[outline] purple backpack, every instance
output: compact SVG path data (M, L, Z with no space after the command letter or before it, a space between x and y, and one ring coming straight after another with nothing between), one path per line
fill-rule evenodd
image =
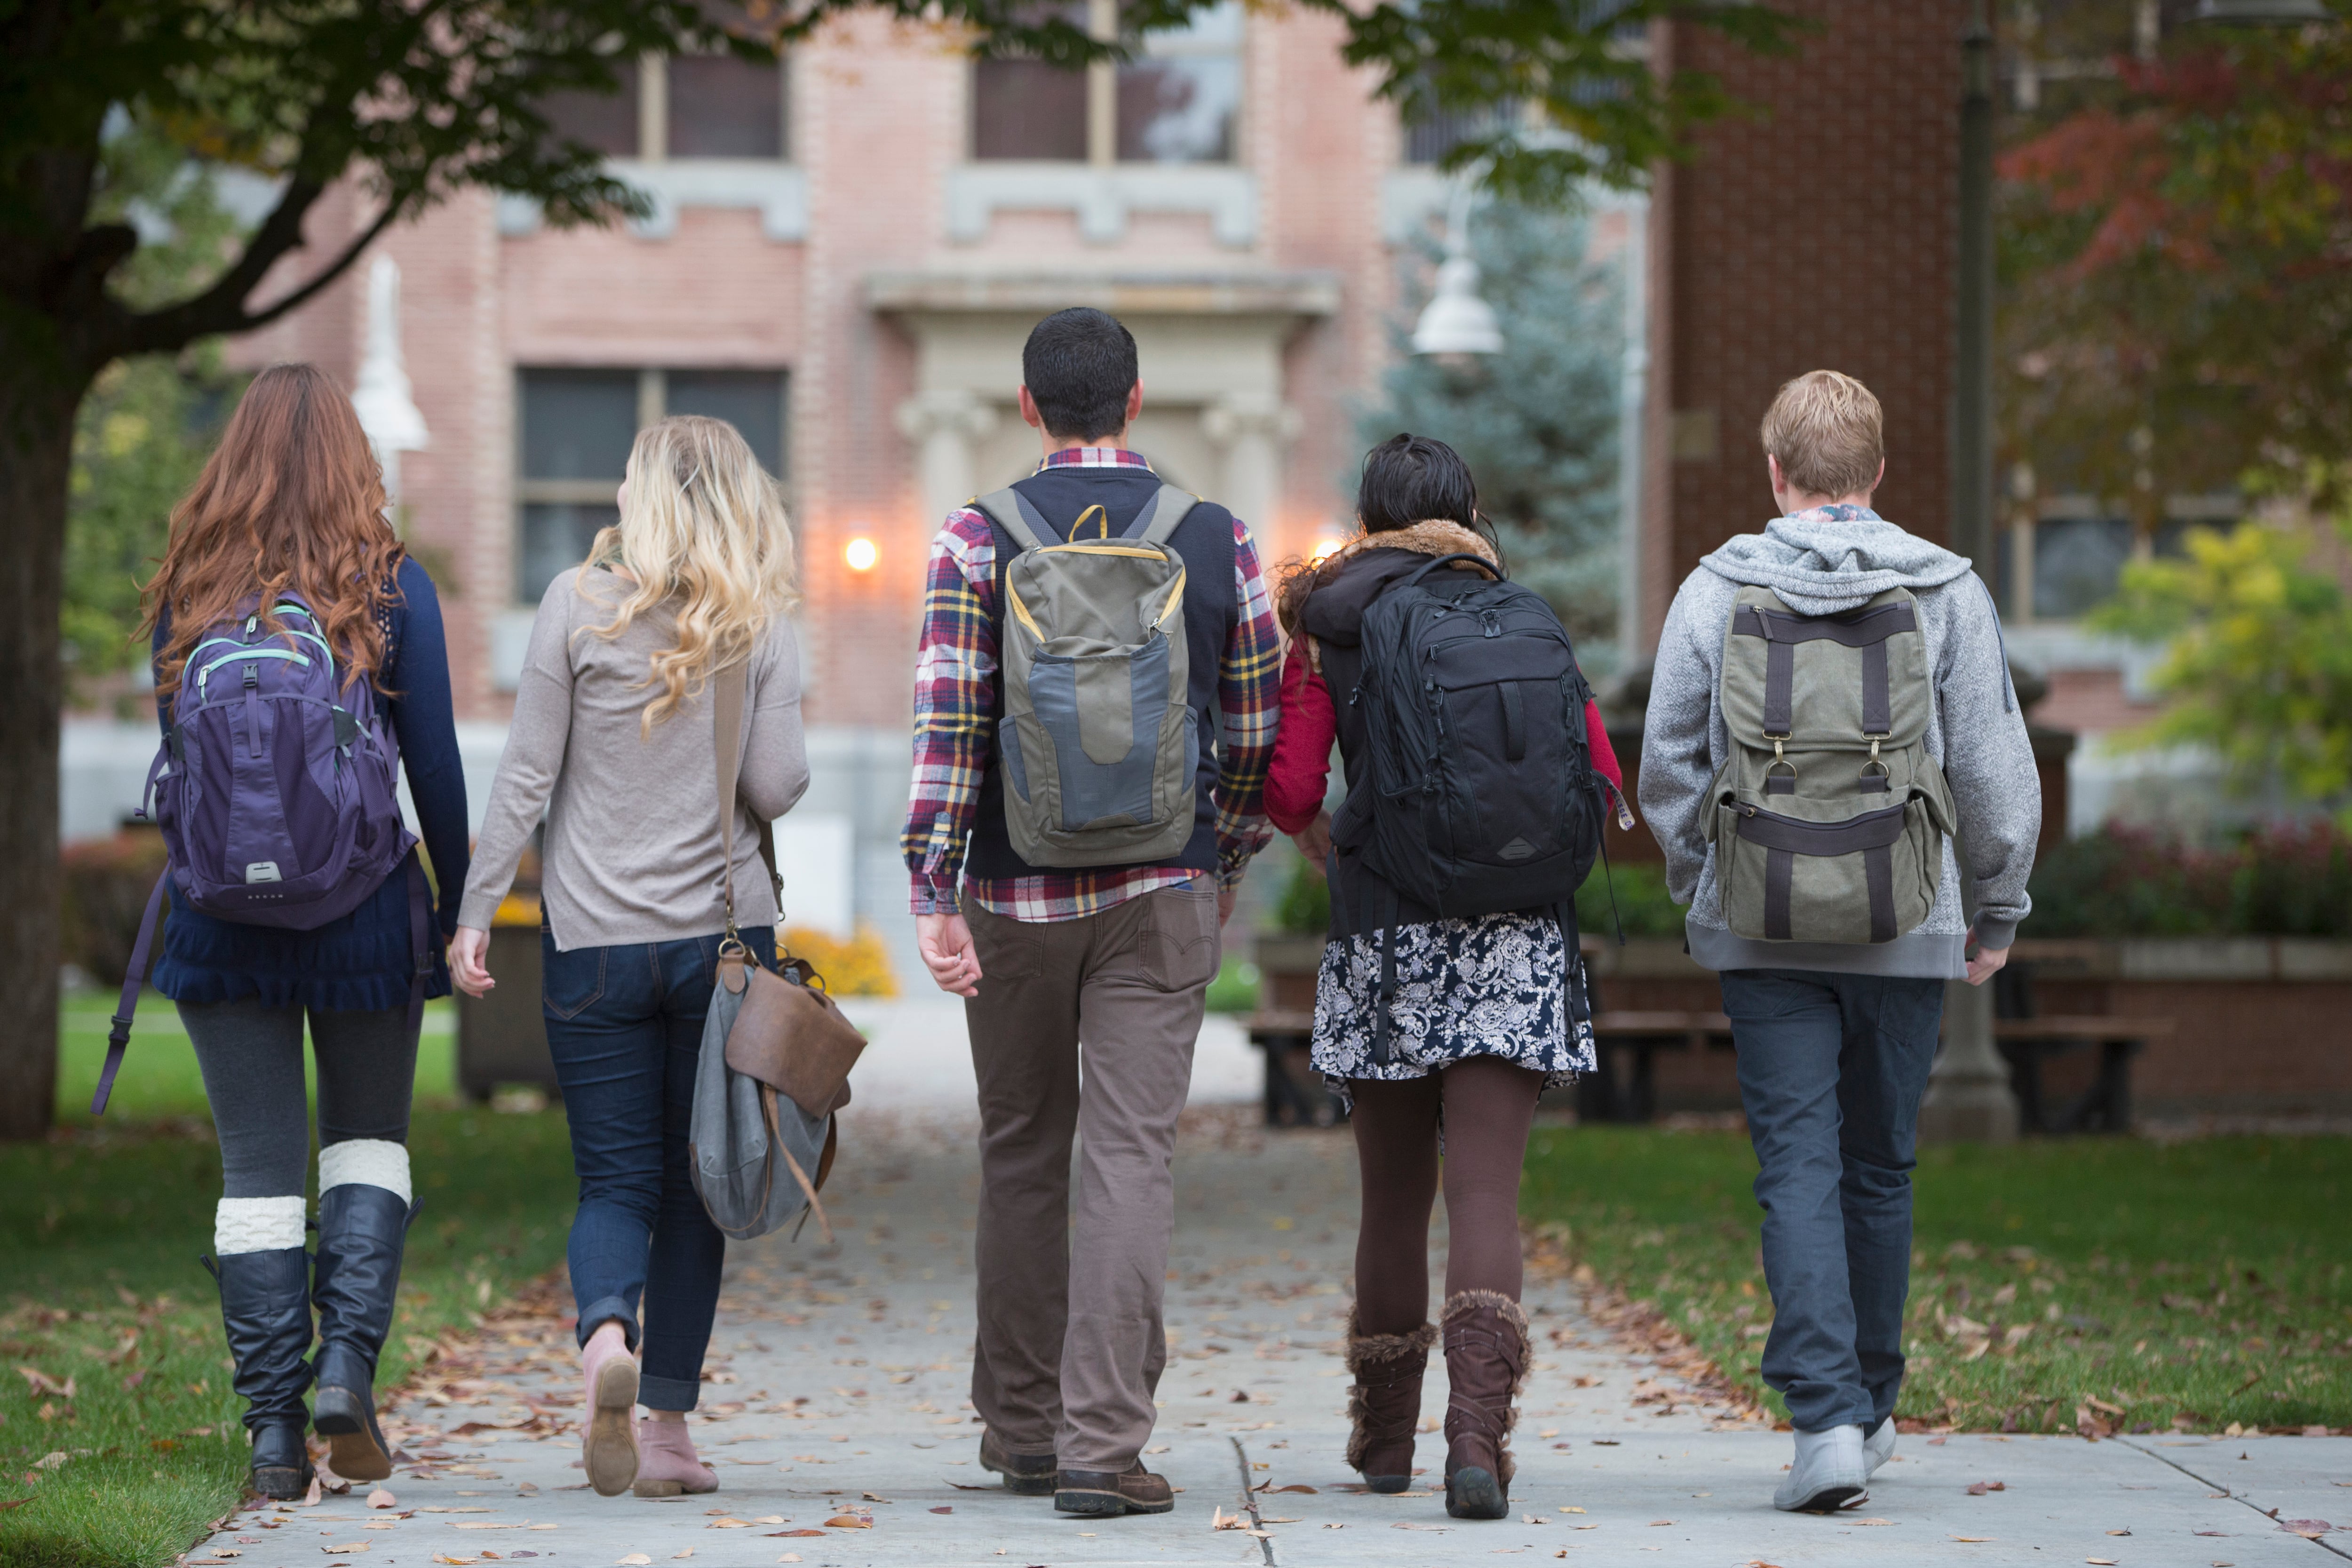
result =
M409 883L413 958L408 1024L415 1034L433 961L428 892L397 802L398 747L365 679L340 671L317 616L297 593L286 592L270 603L276 629L264 623L257 599L238 617L210 626L189 655L173 706L173 721L151 768L140 816L152 805L168 849L167 866L148 902L129 968L91 1113L102 1112L125 1049L167 884L176 884L186 906L228 921L292 930L314 930L355 910L405 862Z

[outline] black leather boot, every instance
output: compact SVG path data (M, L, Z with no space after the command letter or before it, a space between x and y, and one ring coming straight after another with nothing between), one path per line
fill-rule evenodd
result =
M301 1397L310 1383L312 1370L305 1359L312 1339L308 1254L298 1247L222 1256L214 1269L221 1293L226 1338L234 1362L233 1388L248 1405L244 1418L251 1441L251 1483L255 1490L275 1500L294 1500L305 1496L313 1476L305 1434L309 1417Z
M378 1186L351 1183L330 1187L319 1198L320 1230L312 1299L318 1310L320 1346L315 1363L318 1387L312 1426L330 1443L330 1465L337 1476L355 1481L378 1481L391 1476L393 1457L376 1422L372 1384L393 1313L410 1208L396 1194Z

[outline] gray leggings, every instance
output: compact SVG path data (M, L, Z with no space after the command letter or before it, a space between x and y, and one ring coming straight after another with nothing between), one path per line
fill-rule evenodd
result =
M221 1003L177 1005L201 1066L222 1155L227 1198L299 1196L305 1192L311 1144L302 1053L305 1009L298 1005L268 1006L251 997ZM404 1006L378 1011L307 1010L318 1073L318 1135L321 1147L350 1140L367 1139L405 1143L414 1085L415 1046L407 1030Z

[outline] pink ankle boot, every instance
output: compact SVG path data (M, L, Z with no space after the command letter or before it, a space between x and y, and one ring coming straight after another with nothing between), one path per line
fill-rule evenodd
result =
M658 1421L649 1417L637 1423L636 1440L641 1458L634 1485L635 1495L646 1498L707 1493L719 1489L715 1470L699 1460L684 1421Z
M638 1387L639 1368L616 1324L608 1324L595 1332L583 1351L585 1408L582 1427L583 1467L589 1482L600 1496L614 1497L629 1490L640 1474L640 1456L633 1419Z

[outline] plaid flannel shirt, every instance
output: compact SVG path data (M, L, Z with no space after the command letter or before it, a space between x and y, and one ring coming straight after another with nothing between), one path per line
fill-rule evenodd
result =
M987 516L969 506L950 514L930 550L916 679L913 792L901 845L912 880L911 906L916 914L952 912L974 807L993 746L989 716L999 668L993 616L997 598L994 538ZM1234 887L1272 835L1264 816L1263 790L1278 721L1280 654L1276 625L1253 541L1236 518L1234 571L1239 614L1220 660L1217 689L1223 724L1213 798L1220 888ZM1058 871L1010 879L968 879L967 887L983 909L1018 920L1040 924L1090 916L1155 889L1187 882L1200 873L1182 868L1156 867L1108 871ZM1114 447L1078 447L1050 454L1040 466L1150 468L1140 456Z

